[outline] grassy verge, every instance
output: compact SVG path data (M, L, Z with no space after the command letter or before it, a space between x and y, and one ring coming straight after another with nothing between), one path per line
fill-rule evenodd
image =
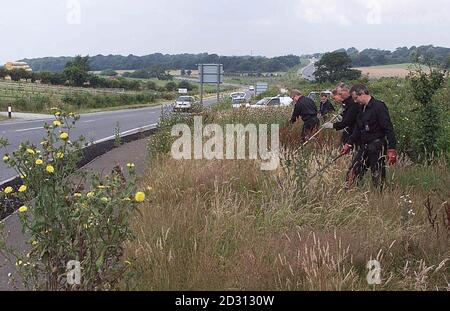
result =
M1 116L0 117L0 121L3 121L9 119L7 117Z
M445 164L438 163L432 166L424 167L404 161L389 171L389 184L383 195L373 190L368 184L357 187L348 192L343 192L343 181L349 159L340 161L319 178L307 183L308 177L329 161L338 135L327 134L297 157L290 152L299 128L287 127L280 131L282 146L282 164L277 171L262 172L257 161L175 161L163 151L153 157L141 186L153 190L150 199L141 209L142 215L134 219L132 224L137 236L136 242L127 244L126 256L132 258L135 274L130 285L132 289L145 290L425 290L449 289L450 257L449 245L450 207L444 203L450 195L448 187L442 186L450 183L450 172ZM282 123L290 113L281 110L247 112L239 110L208 113L206 120L219 124L234 123L249 124ZM382 285L367 285L367 263L373 259L379 260L382 270Z

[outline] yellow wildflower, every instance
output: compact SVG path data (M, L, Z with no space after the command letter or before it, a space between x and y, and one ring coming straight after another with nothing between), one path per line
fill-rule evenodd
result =
M18 191L21 193L25 192L27 190L27 186L26 185L22 185L19 189Z
M8 187L4 189L4 192L7 194L9 194L13 192L14 191L12 187Z
M88 194L87 192L87 197L90 198L94 197L94 192L89 192Z
M62 125L62 123L60 121L56 120L57 121L53 121L53 125L56 127L58 127Z
M33 149L29 148L25 151L29 154L33 155L37 154L36 153Z
M137 192L135 195L135 198L136 202L140 203L145 201L145 193L141 192Z
M69 135L67 133L63 132L61 132L60 137L61 140L67 140L69 139Z
M28 207L24 206L23 206L19 208L19 212L22 213L26 213L28 211Z
M53 166L52 165L48 165L46 168L46 171L51 174L54 173L55 170Z
M10 160L9 156L6 155L3 157L3 161L6 162Z
M64 154L63 152L59 152L56 154L56 158L61 159L63 159L65 155Z
M43 160L39 159L37 160L36 160L35 164L38 165L43 165Z

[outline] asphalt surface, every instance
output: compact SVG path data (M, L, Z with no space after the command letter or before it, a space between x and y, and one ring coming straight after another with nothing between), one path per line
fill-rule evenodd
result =
M315 60L312 60L310 64L304 68L303 67L302 74L303 78L306 80L311 81L315 81L315 77L314 74L316 70L315 64Z
M71 133L72 137L84 136L88 142L93 142L101 140L115 138L117 123L121 133L125 134L130 131L135 129L158 124L161 113L161 106L148 108L124 110L83 114ZM27 141L39 147L42 140L46 133L43 127L45 122L50 124L54 118L45 118L41 120L23 121L6 121L0 122L0 136L9 140L8 152L12 152L16 150L21 143ZM16 172L8 168L3 161L0 161L0 184L16 176ZM208 106L217 102L216 98L204 99L204 105ZM2 157L5 152L2 148L0 154Z

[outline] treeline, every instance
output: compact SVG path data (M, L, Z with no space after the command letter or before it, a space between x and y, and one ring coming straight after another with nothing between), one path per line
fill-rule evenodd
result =
M171 81L164 86L158 86L155 82L151 81L145 82L123 78L106 78L90 73L89 57L76 56L73 60L67 62L62 72L51 72L47 71L41 72L31 72L21 69L7 70L0 66L0 79L10 76L13 81L27 80L33 82L39 81L43 84L66 86L98 88L124 89L133 91L152 90L162 92L172 92L180 88L184 88L190 91L196 90L197 86L186 81L182 81L178 83ZM153 71L149 71L157 77L166 78L163 80L169 80L171 77L164 70L156 69Z
M198 54L184 54L172 55L157 53L149 55L143 56L128 55L130 56L110 55L107 56L101 55L94 56L89 58L89 65L91 69L95 71L114 70L144 70L150 68L160 67L164 69L187 70L194 70L198 69L198 64L205 63L219 63L223 64L226 71L239 73L244 72L270 72L285 71L299 64L300 64L300 57L292 55L270 58L258 56L254 57L250 56L220 56L216 54L210 54L206 53ZM24 59L34 71L62 72L68 62L74 59L70 57L45 57L47 58Z
M337 50L337 52L346 52L350 57L352 61L352 65L355 67L362 67L383 65L396 64L409 63L418 58L425 62L433 62L445 68L450 68L450 48L438 47L434 47L432 44L427 46L413 47L409 48L405 47L401 47L392 52L387 50L371 49L366 49L362 51L359 51L355 48Z

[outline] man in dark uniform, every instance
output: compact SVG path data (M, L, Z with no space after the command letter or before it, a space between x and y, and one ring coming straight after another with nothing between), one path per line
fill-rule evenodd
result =
M322 117L326 117L329 113L331 113L335 111L335 109L331 102L330 101L327 93L323 93L321 94L320 107L320 113Z
M386 174L385 166L386 150L387 148L387 159L389 165L395 165L397 161L396 138L388 109L385 103L376 99L370 95L368 88L362 84L358 84L353 87L350 92L354 101L361 105L362 110L358 115L355 128L353 133L349 138L342 151L343 155L348 154L353 147L355 143L359 141L361 145L354 159L347 186L345 187L350 188L356 178L361 179L370 167L372 174L372 178L374 185L382 190Z
M353 132L356 124L356 119L358 115L362 108L356 103L354 101L350 93L350 89L344 84L340 84L333 92L333 98L341 102L343 106L342 121L334 123L324 123L323 127L327 129L334 129L337 131L343 131L342 138L342 144L345 145Z
M296 90L292 90L291 97L294 101L295 105L294 111L291 119L291 123L294 124L300 117L304 122L301 135L302 142L306 142L318 129L320 124L318 117L318 110L315 102L311 99L302 95L300 91Z

